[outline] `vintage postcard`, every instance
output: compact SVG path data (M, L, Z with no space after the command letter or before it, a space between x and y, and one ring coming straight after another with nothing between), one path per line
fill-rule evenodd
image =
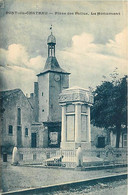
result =
M77 194L100 195L118 194L127 195L127 142L128 138L126 128L127 70L128 58L127 54L128 50L127 40L128 34L128 9L128 5L126 1L112 1L98 0L100 1L70 0L53 1L47 0L0 0L0 114L0 123L1 137L0 141L1 149L1 194L64 194L79 195Z

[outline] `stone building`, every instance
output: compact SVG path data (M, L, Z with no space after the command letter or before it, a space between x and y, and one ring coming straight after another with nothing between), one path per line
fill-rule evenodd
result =
M110 143L110 137L108 131L103 128L99 128L92 125L91 126L91 143L92 147L101 148L106 148L104 147Z
M43 124L45 129L47 129L48 133L48 146L53 147L58 147L60 146L61 132L61 108L59 105L58 99L59 95L63 89L67 89L69 86L69 73L62 69L59 64L56 58L55 54L55 50L56 40L52 33L52 31L50 37L49 35L47 40L48 50L48 55L43 71L37 75L38 77L38 92L39 112L39 122Z
M50 35L47 40L48 50L48 55L44 68L41 73L37 74L38 80L39 81L34 84L34 93L30 95L29 101L32 103L34 110L33 109L34 114L35 122L32 123L31 128L31 147L58 147L60 146L61 136L61 108L59 105L58 99L59 95L63 89L65 89L69 87L69 73L62 69L59 64L56 58L55 53L56 40L51 31L51 35Z
M120 137L119 147L122 148L126 148L127 146L128 139L127 130L126 128L122 128L122 131ZM115 147L116 143L116 133L112 131L110 133L110 145L113 147Z
M2 136L1 145L5 147L14 146L22 147L22 146L26 147L30 147L31 137L31 126L33 119L33 108L26 96L23 93L20 89L16 89L12 90L4 91L0 92L0 103L1 107L0 112L0 118L1 118L0 122L1 134Z

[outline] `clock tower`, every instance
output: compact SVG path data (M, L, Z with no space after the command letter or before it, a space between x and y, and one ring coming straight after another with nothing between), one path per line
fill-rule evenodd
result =
M59 64L55 56L55 52L56 40L51 31L50 37L49 35L47 40L48 50L48 56L43 70L40 74L36 75L38 76L38 89L39 95L38 93L39 101L39 122L43 122L45 126L46 126L48 130L49 142L49 146L53 146L54 147L59 146L59 142L53 143L56 141L51 142L50 140L53 135L54 139L58 137L59 138L61 134L60 135L61 127L61 108L59 105L59 99L58 101L59 95L63 89L69 88L69 73L62 69Z

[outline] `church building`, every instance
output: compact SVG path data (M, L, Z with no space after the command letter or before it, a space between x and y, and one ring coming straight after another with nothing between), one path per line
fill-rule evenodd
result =
M25 148L30 147L31 143L31 138L30 140L31 134L31 125L34 119L33 114L33 107L29 100L28 99L20 89L16 89L12 90L9 90L0 92L0 124L1 138L0 142L2 147L3 148L7 150L11 149L15 146L20 147L24 146Z

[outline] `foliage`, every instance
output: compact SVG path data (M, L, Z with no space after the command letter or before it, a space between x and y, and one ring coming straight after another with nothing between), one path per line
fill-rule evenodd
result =
M101 85L97 86L96 90L92 93L94 93L94 104L91 110L91 120L92 124L98 127L101 127L106 129L110 129L110 128L116 131L116 147L119 147L119 144L121 129L122 126L126 126L126 107L127 101L126 103L127 89L127 78L125 75L123 78L119 79L114 78L112 81L103 81Z
M106 154L107 157L109 153L110 154L114 155L114 151L113 147L112 147L109 145L108 144L105 148Z

